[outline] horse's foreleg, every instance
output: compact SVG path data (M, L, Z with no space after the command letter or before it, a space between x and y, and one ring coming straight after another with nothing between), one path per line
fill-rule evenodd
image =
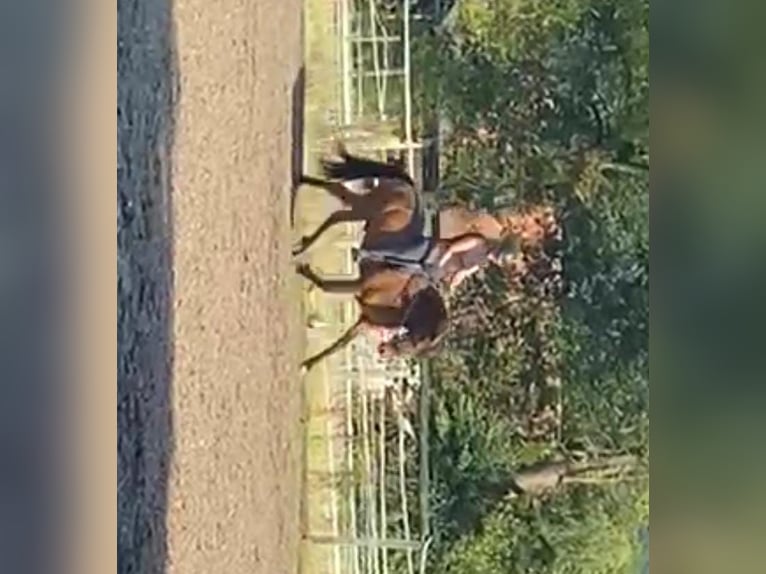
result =
M298 244L293 250L293 256L298 256L305 252L326 230L334 225L345 222L350 222L362 220L353 210L339 210L334 212L329 216L325 220L311 235L303 236Z
M301 264L296 267L297 272L323 291L328 293L348 295L353 295L359 292L362 288L363 282L361 277L354 279L326 279L319 276L306 264Z
M346 346L363 331L366 326L366 321L361 315L358 320L342 335L332 344L320 352L302 362L301 369L302 374L307 373L315 364L338 351Z

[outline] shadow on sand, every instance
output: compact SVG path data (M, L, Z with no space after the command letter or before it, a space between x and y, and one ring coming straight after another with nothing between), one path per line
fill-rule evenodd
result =
M118 0L118 43L117 47L118 91L117 123L118 141L118 392L117 419L118 428L117 541L119 574L165 572L167 554L166 527L168 472L173 446L173 425L171 417L173 302L172 206L171 157L178 90L176 53L171 0Z
M304 146L303 146L305 103L305 67L301 66L292 87L292 96L291 133L293 145L291 163L291 169L292 179L290 205L290 223L292 227L295 223L294 216L296 198L299 185L304 172Z

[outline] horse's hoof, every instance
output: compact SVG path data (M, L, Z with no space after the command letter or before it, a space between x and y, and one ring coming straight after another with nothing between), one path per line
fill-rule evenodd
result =
M300 262L295 265L295 272L300 275L307 277L309 273L310 268L308 264L304 262Z
M303 363L300 367L300 373L301 377L305 377L308 373L310 369L310 365Z
M328 326L328 323L322 320L318 315L313 314L309 316L306 322L306 326L311 329L323 328Z
M306 238L304 237L294 245L292 249L292 256L297 257L303 254L306 249Z

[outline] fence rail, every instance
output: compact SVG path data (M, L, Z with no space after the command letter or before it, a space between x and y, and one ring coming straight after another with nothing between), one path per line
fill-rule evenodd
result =
M306 543L329 548L327 564L321 570L335 574L413 574L423 571L430 533L428 497L428 445L429 387L426 367L409 362L385 363L378 359L375 347L365 340L356 340L337 359L329 362L324 380L325 409L307 413L312 419L323 418L322 433L314 433L306 440L327 442L326 463L321 469L307 469L308 490L321 489L326 531L306 531ZM335 26L340 92L338 108L330 117L335 118L335 133L355 152L385 157L393 153L403 153L406 166L417 181L416 156L433 143L430 139L416 140L413 134L410 41L411 0L402 0L395 6L368 0L337 0ZM357 274L351 256L351 248L360 241L360 230L349 224L333 248L345 251L343 274ZM343 304L340 328L344 330L355 320L355 301ZM321 140L312 152L321 153L327 146Z

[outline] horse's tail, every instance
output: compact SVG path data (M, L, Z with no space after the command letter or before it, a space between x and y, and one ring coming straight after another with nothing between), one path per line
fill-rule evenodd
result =
M374 177L401 180L414 187L414 182L401 165L381 162L360 157L350 154L342 147L339 151L342 161L322 160L323 172L328 179L342 180L346 181L361 178L372 178Z

